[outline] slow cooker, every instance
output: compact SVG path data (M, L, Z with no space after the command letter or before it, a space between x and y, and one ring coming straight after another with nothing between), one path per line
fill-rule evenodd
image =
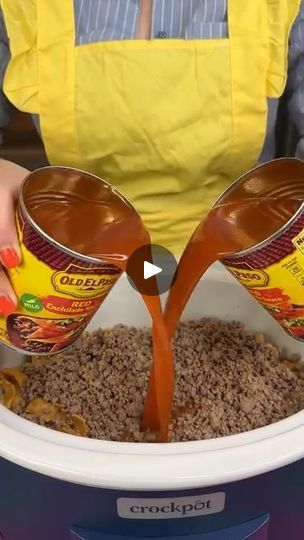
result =
M205 441L168 444L137 444L100 441L72 436L47 429L19 417L0 405L0 539L5 540L120 540L153 538L169 540L303 540L304 533L304 411L274 424L247 433ZM268 339L288 353L304 353L304 345L288 336L280 327L218 263L211 268L195 290L184 314L184 319L194 319L209 316L229 320L241 320L248 329L263 332ZM114 288L91 324L91 329L100 326L108 327L120 323L131 325L150 325L149 316L140 297L123 276ZM23 357L7 349L0 349L0 368L22 363Z

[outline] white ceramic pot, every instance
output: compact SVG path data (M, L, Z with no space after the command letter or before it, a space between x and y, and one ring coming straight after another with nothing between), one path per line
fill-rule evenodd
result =
M208 487L251 477L289 464L304 456L304 411L277 423L254 431L213 440L163 445L106 442L75 437L38 426L17 416L0 405L0 456L24 467L52 477L90 486L134 490L178 490ZM276 344L292 353L304 354L304 345L290 338L280 327L220 265L215 265L201 281L188 305L184 315L184 319L194 319L206 316L215 316L226 320L239 319L250 329L263 332ZM129 285L124 275L110 295L91 324L91 329L100 326L110 326L120 323L135 325L149 325L149 318L141 298ZM7 350L1 350L0 368L21 362L23 358Z

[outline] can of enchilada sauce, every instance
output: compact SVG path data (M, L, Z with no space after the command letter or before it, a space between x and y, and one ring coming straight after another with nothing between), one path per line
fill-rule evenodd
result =
M241 201L239 208L245 208L244 212L238 211L238 224L243 232L247 231L246 242L254 245L237 253L223 258L222 262L231 273L288 333L297 340L304 341L304 162L294 158L284 158L269 162L250 171L237 180L220 198L214 206L229 205ZM266 239L255 244L257 230L260 237ZM267 233L268 229L272 234Z
M23 262L19 266L8 271L9 278L19 300L17 309L5 319L0 317L0 340L6 345L26 354L35 355L51 354L61 352L77 340L124 270L129 251L133 250L132 238L139 240L143 228L140 218L128 201L107 182L94 176L75 169L60 167L45 167L30 174L23 183L16 210L16 221Z
M206 218L201 221L194 232L181 258L176 279L170 292L164 314L168 335L172 337L183 309L199 279L215 261L221 261L229 271L287 332L291 337L304 342L304 162L294 158L286 158L271 161L251 170L239 178L223 193L210 210Z

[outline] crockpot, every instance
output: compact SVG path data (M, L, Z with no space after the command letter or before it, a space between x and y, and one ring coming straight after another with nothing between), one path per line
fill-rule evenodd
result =
M19 417L0 405L0 536L5 540L58 540L79 539L90 540L142 538L216 540L301 540L304 536L304 411L274 424L249 432L211 440L169 444L138 444L109 442L83 438L61 433L39 426ZM292 339L281 328L227 272L220 264L215 264L198 285L183 315L184 319L195 319L206 316L218 317L224 320L241 320L248 329L263 332L268 339L289 353L304 353L304 344ZM91 329L101 326L107 327L120 323L137 326L150 324L148 313L140 297L123 276L114 288L91 324ZM0 348L0 368L20 364L24 358L14 352Z

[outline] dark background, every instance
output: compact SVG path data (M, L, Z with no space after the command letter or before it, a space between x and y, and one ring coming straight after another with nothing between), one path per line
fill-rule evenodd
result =
M17 113L5 132L3 144L0 149L0 157L17 163L31 170L47 164L47 161L41 140L34 126L30 115L21 113Z

